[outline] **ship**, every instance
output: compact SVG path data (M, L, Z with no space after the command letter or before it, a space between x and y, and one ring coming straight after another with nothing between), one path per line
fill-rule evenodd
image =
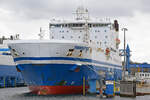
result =
M121 58L119 55L119 46L120 42L119 37L119 25L117 20L112 21L108 18L101 19L90 17L88 9L81 6L76 9L73 19L51 19L49 23L49 34L50 40L44 40L42 34L40 40L21 40L10 43L8 45L15 62L17 65L17 70L19 70L24 78L25 81L28 86L31 93L44 95L67 94L77 94L83 92L83 87L87 92L90 87L88 82L93 79L98 81L104 73L112 72L115 77L115 80L121 80L122 76L122 65ZM84 83L85 80L85 85Z
M9 87L22 86L24 85L24 81L21 75L21 73L17 72L16 67L16 65L14 61L12 56L11 55L10 51L7 45L8 42L18 39L19 34L18 36L18 34L14 36L11 35L10 38L5 38L7 37L3 36L0 38L0 87Z

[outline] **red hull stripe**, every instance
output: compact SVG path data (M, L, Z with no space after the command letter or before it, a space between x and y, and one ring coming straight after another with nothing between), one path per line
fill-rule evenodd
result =
M54 94L52 95L61 94L81 94L83 91L83 86L29 86L30 91L34 94L43 95L49 95ZM89 86L86 86L86 91L88 87Z

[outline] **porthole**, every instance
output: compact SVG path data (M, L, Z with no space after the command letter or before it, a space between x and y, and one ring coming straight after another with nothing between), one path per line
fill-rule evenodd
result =
M104 30L104 32L107 32L107 30Z
M101 41L100 44L101 46Z
M108 38L108 36L105 36L105 38Z
M61 37L64 39L64 36Z
M80 35L78 38L80 39Z
M52 40L54 38L52 35Z
M80 32L82 32L81 30Z
M105 44L107 44L106 40L104 43Z

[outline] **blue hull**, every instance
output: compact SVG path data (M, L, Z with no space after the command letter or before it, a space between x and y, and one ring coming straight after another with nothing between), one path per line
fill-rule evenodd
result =
M87 81L91 79L99 79L100 77L98 73L98 71L102 70L103 71L108 72L108 68L104 67L90 66L84 65L80 66L73 64L22 64L17 66L18 68L21 72L26 82L29 86L34 86L32 85L39 86L57 86L61 85L70 86L81 86L83 82L82 81L84 76ZM122 75L121 76L122 72L121 70L114 69L114 76L115 80L120 80Z

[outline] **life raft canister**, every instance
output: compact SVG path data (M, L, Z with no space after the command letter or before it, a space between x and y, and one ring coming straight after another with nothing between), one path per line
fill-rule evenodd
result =
M106 48L106 54L107 56L110 52L109 48Z

